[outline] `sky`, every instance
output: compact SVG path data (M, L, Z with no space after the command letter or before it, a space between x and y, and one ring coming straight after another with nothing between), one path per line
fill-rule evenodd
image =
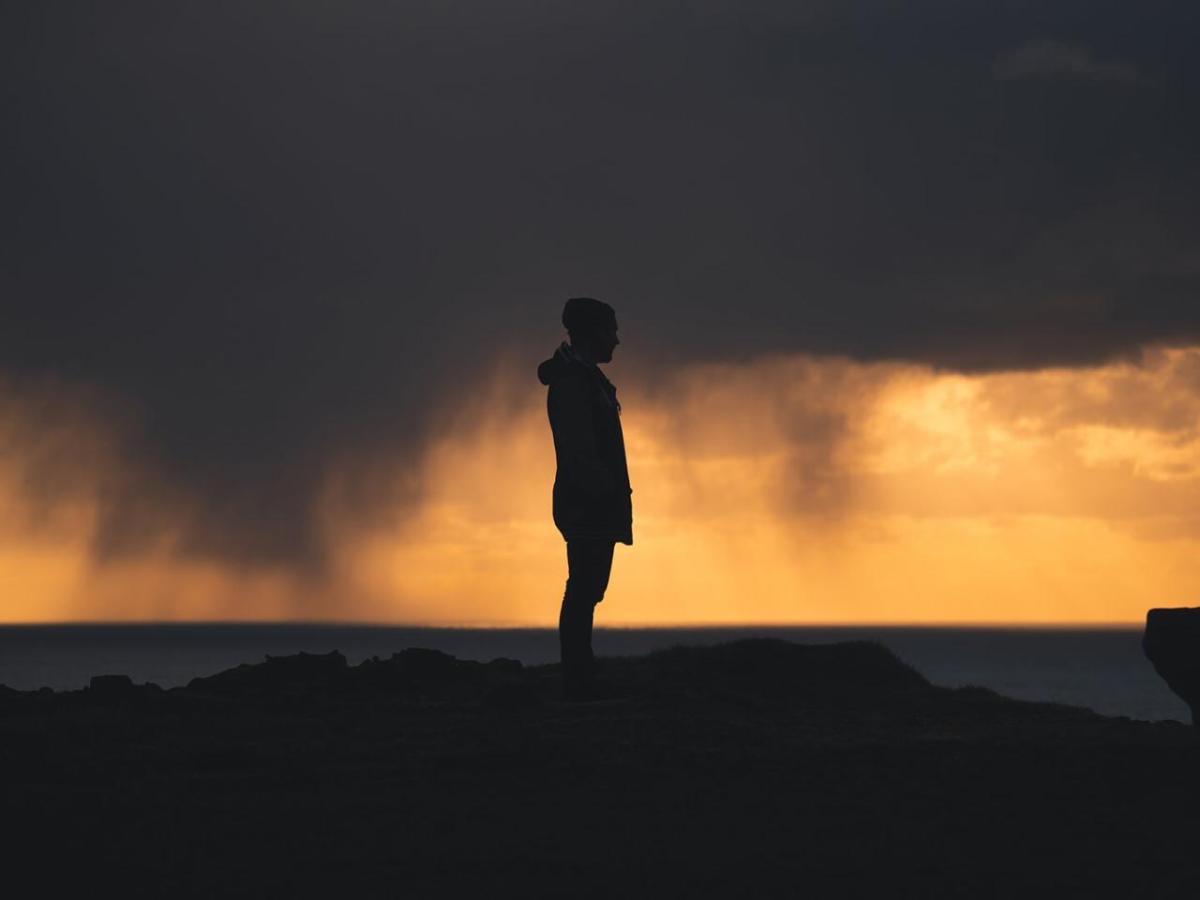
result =
M771 622L1138 622L1150 606L1189 605L1200 588L1200 302L1200 125L1199 10L1183 2L915 0L612 2L305 0L195 3L7 3L0 12L0 209L0 621L304 619L471 624L553 624L565 574L565 549L549 518L554 458L536 366L564 338L558 317L567 296L596 295L616 307L623 341L607 373L619 387L634 490L634 547L620 547L599 621L611 624Z

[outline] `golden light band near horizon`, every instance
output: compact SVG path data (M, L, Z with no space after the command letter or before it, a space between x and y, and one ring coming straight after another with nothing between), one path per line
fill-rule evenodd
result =
M618 547L604 618L605 625L777 623L1138 623L1152 605L1189 605L1200 591L1200 347L1148 350L1142 360L1085 368L973 375L939 372L922 366L781 355L741 365L693 365L649 385L611 371L621 390L634 499L634 548ZM106 483L140 476L122 465L116 428L83 414L58 416L55 433L43 433L11 385L0 395L0 621L189 620L337 620L453 625L552 625L565 576L565 549L548 516L554 465L542 390L521 367L501 364L485 395L460 398L465 413L443 423L421 455L414 501L389 522L362 523L338 492L341 463L331 463L327 489L315 510L332 561L323 573L179 557L171 548L169 507L162 541L141 553L98 561L91 552ZM82 449L59 460L78 471L55 492L36 489L59 475L44 447L56 441ZM24 452L38 441L40 470L35 480Z

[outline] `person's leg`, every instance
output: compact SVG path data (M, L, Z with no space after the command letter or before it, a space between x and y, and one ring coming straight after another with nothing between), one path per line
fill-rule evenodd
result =
M567 543L568 568L569 572L559 622L560 649L565 689L568 695L585 693L591 683L593 658L591 639L595 605L601 601L607 588L612 564L614 545L612 541L577 541Z

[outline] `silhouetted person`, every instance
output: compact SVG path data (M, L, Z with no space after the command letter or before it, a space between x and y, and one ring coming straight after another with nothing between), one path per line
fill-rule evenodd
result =
M565 696L569 699L591 699L601 694L595 683L591 642L594 608L603 598L609 581L615 542L632 545L631 492L615 388L596 365L609 362L618 343L616 318L612 306L591 298L573 298L567 301L561 318L570 338L538 368L539 381L548 386L547 409L555 447L557 470L553 490L553 518L567 545L568 577L559 619L559 636Z

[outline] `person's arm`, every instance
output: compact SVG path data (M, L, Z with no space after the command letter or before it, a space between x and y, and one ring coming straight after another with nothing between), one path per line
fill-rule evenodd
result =
M616 477L599 458L591 415L591 405L587 395L588 385L581 380L571 377L556 382L549 391L550 411L560 449L561 463L566 469L566 478L594 496L604 496L616 490Z

